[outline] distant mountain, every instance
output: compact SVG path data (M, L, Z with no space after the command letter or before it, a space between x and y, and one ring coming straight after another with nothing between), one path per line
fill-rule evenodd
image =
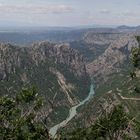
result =
M131 26L121 25L123 26L118 26L117 29L136 29L140 28L140 26Z
M82 40L84 37L85 39L87 35L89 36L94 35L95 38L98 38L99 35L106 35L107 36L107 34L110 35L109 39L110 37L111 39L111 35L118 34L133 33L140 33L140 26L135 27L131 27L123 25L116 28L108 27L100 27L96 28L91 26L83 27L77 26L79 27L40 27L36 28L34 27L30 27L16 28L10 29L4 28L0 30L0 42L7 43L11 43L23 45L28 45L34 42L42 41L46 40L52 42L60 43L65 42L70 42ZM108 38L107 37L103 40L108 40Z
M139 34L140 32L140 26L128 26L122 25L124 26L118 26L120 27L116 28L119 32L128 33Z
M21 45L25 45L25 46L30 44L36 42L47 40L47 41L59 43L60 42L69 42L77 40L80 40L83 36L88 30L89 29L76 29L78 30L69 29L65 28L67 29L57 29L50 30L52 29L36 30L28 30L14 31L0 31L0 42L7 43L11 43Z
M133 26L129 26L123 25L122 26L118 26L117 29L132 29L137 28Z

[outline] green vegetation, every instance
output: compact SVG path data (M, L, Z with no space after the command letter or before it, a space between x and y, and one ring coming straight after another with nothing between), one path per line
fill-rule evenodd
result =
M3 140L44 140L49 139L48 131L47 128L43 122L43 120L41 114L40 109L43 105L43 101L42 98L39 97L35 89L36 88L23 88L19 95L18 95L15 97L7 97L9 96L0 97L0 139Z
M133 48L132 51L132 58L131 56L132 62L135 68L139 68L140 64L140 48Z
M43 118L40 110L43 105L43 99L40 97L38 95L35 88L23 88L21 92L16 96L12 98L7 96L1 97L0 100L0 139L3 140L36 140L44 140L48 139L50 140L47 127L44 122L44 118ZM61 140L115 140L119 140L117 139L122 138L125 140L131 140L131 135L130 137L129 132L134 125L134 123L137 124L134 128L138 135L139 135L140 126L140 122L137 121L133 118L129 117L129 115L127 114L122 106L118 105L119 106L114 106L112 110L110 112L108 107L104 111L103 109L101 116L96 120L94 124L90 127L86 129L78 129L66 135L62 135L60 139Z
M133 118L131 119L127 113L126 113L124 109L121 105L117 105L119 106L115 106L110 112L109 109L107 109L103 110L102 114L95 122L92 126L86 129L77 129L77 130L72 132L72 133L67 134L67 135L62 137L63 140L120 140L118 139L129 140L127 139L131 140L131 135L129 135L129 133L131 130L130 126L133 124Z
M131 58L134 68L133 73L134 73L134 77L132 79L133 82L136 82L134 88L134 90L136 94L140 94L140 84L139 86L140 81L138 80L140 80L140 76L136 74L139 70L140 72L140 36L136 36L136 38L139 44L138 48L136 48L132 49L132 53ZM136 126L136 130L135 131L140 138L140 116L139 114L136 120L135 119L136 122L134 123L138 124Z

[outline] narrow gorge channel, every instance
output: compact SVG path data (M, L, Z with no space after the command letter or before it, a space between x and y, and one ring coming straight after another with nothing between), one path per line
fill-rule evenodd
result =
M89 94L85 99L75 106L74 105L71 109L70 107L69 114L69 115L65 120L58 124L54 126L50 129L49 134L53 137L55 137L57 133L57 132L60 128L65 127L70 120L75 116L76 116L77 112L77 108L83 105L89 100L92 98L95 92L94 91L94 86L92 83L90 86L90 90Z

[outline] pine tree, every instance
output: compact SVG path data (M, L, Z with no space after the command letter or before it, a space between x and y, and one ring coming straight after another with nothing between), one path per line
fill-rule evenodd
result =
M36 88L23 88L21 92L15 97L7 97L9 96L0 97L0 139L3 140L44 140L49 139L48 131L41 119L41 115L39 111L43 105L43 101L42 98L39 97L35 89Z

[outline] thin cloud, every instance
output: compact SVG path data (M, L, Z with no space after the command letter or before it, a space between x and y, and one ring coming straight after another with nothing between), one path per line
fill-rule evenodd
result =
M124 16L130 17L133 16L131 17L137 16L135 17L139 16L139 14L131 11L125 11L121 14Z
M43 5L30 5L26 6L18 5L2 5L1 3L0 8L0 13L5 13L9 12L7 13L20 14L46 14L50 13L54 14L69 13L73 12L74 9L71 7L67 5L51 5L47 6Z
M0 2L0 7L3 6L2 2L1 4Z
M110 10L106 9L101 9L99 12L102 14L109 14L110 12Z

